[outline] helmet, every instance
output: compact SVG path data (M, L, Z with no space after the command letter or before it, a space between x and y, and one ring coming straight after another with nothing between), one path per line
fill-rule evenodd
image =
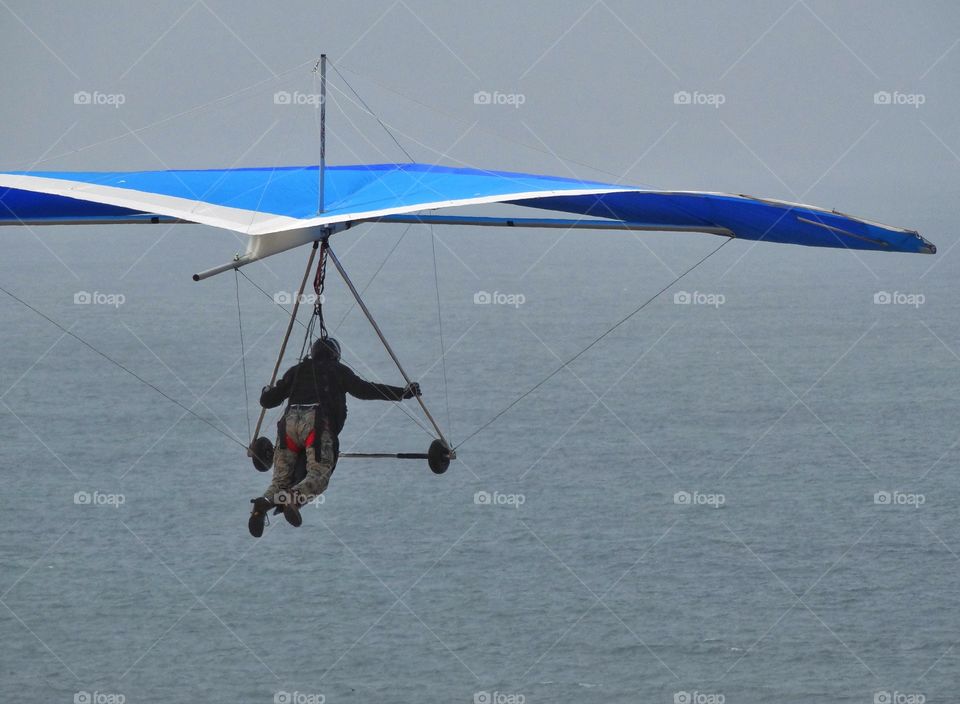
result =
M311 357L316 360L322 360L339 361L341 354L340 344L333 337L322 337L313 342L311 349Z

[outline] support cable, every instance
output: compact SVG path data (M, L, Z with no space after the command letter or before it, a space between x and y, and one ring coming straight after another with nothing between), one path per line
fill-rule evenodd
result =
M596 338L574 355L561 364L549 374L526 391L461 441L454 449L458 449L491 425L515 406L538 389L618 328L641 311L661 295L698 267L709 259L734 238L730 237L678 276L652 296Z
M432 223L429 227L431 239L432 252L438 323L441 352L441 359L443 382L444 395L447 419L447 427L452 437L452 425L450 412L449 397L446 363L446 352L443 331L442 315L436 247L436 239Z
M394 134L374 111L370 107L340 71L334 62L331 66L344 83L351 91L365 109L380 125L411 163L416 162L409 153L402 145Z
M255 288L276 306L282 310L289 317L292 311L288 309L281 304L277 302L276 298L266 291L246 274L242 269L235 270L242 276ZM298 319L295 322L305 329L308 326Z
M209 426L214 430L236 444L245 447L243 443L206 418L200 415L187 406L165 392L158 387L73 332L0 285L0 291L32 311L63 332L79 342L101 357L131 376L192 416Z
M409 223L403 231L401 235L384 258L374 273L360 292L362 297L378 276L394 252L402 242L408 232L414 223ZM355 300L341 318L334 329L333 334L337 334L336 333L356 306Z

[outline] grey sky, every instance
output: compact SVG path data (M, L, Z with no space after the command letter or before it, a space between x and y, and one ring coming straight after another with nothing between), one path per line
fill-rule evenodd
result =
M809 202L919 230L946 252L954 240L953 209L960 172L957 72L960 67L960 7L953 3L795 2L674 3L584 2L263 2L3 2L3 105L3 168L90 169L163 168L305 163L317 160L316 111L308 105L276 105L275 92L313 92L312 62L324 50L399 137L414 159L605 179L661 187L732 191ZM333 73L329 155L331 164L403 160L403 156ZM74 104L77 91L123 96L120 106ZM507 104L477 105L473 95L478 91L522 96ZM876 92L885 91L908 104L876 104ZM684 90L705 104L676 104L674 95Z

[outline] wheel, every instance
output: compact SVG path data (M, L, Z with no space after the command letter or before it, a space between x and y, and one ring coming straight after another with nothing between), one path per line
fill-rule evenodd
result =
M273 463L274 457L274 447L272 442L268 437L260 436L256 440L251 447L253 464L256 469L261 472L265 472L269 470Z
M446 472L450 463L450 450L440 439L432 441L428 451L428 464L431 470L436 474L442 474Z

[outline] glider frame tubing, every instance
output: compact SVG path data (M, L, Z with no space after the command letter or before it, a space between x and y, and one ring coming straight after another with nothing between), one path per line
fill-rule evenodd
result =
M300 302L315 261L317 250L321 250L314 287L317 291L317 281L321 281L327 257L333 262L357 303L400 372L407 385L413 383L343 266L329 245L329 231L320 239L314 241L284 336L271 377L270 386L275 383L297 316ZM437 474L444 473L456 454L420 395L416 395L416 399L438 436L431 445L427 453L346 452L338 455L343 458L359 458L426 459L432 471ZM260 433L267 409L261 408L255 429L247 447L247 455L254 460L255 468L264 472L272 462L267 460L262 448L258 451ZM323 291L321 282L319 291ZM236 264L234 270L240 269Z
M386 223L411 224L541 228L670 232L686 232L718 235L733 238L736 234L724 227L704 225L690 226L674 226L662 223L651 223L606 219L560 218L495 217L440 215L400 214L362 220L348 221L322 226L262 235L250 235L250 245L246 253L236 255L232 261L192 275L193 281L200 281L215 275L229 271L296 247L327 239L332 235L360 224L382 222Z
M571 229L686 232L721 235L733 238L734 233L727 228L706 226L676 226L660 223L648 223L610 219L582 219L507 217L483 217L473 216L439 215L400 214L384 216L366 222L377 222L411 224L482 226L499 227L523 227Z

